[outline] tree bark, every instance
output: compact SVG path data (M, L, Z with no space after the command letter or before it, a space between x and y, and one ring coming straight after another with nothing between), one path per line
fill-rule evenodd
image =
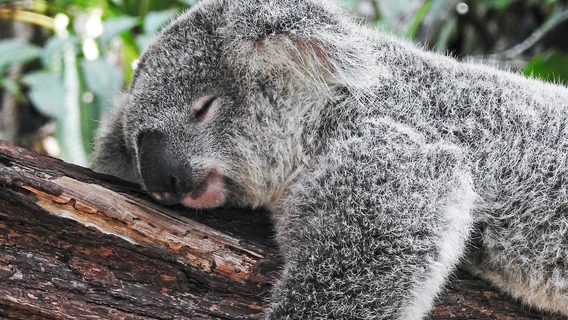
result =
M236 209L193 211L179 207L166 208L156 205L134 185L16 147L0 141L0 318L17 319L261 319L266 305L266 299L282 265L273 237L270 220L265 212ZM431 319L551 319L523 307L490 288L484 283L459 272L440 299Z

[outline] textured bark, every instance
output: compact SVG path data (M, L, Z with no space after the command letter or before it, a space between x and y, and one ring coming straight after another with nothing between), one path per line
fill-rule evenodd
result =
M282 264L273 237L271 225L266 213L241 210L192 211L181 208L166 208L158 206L131 184L0 142L0 318L23 319L261 319L266 298ZM431 319L551 319L530 311L491 289L485 283L460 274L441 298Z

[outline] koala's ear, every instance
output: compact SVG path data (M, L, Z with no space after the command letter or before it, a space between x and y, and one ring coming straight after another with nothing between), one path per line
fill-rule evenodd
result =
M354 43L351 29L353 25L341 10L327 1L313 0L227 0L228 7L226 14L227 25L222 32L226 41L226 50L231 59L244 65L246 73L251 75L264 74L270 76L281 74L293 74L308 80L322 80L326 83L340 83L349 82L361 76L360 70L355 70L363 65L365 59L370 60L364 53L359 44Z

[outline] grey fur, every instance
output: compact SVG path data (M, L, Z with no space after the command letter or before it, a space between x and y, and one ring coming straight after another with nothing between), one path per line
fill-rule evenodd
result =
M205 0L174 21L142 57L133 84L97 144L93 169L137 181L137 138L151 129L166 134L168 146L180 153L177 160L199 177L213 167L224 176L227 192L226 205L266 207L274 214L278 238L287 262L272 297L268 319L421 319L431 308L433 300L460 259L473 272L533 307L568 315L568 89L478 65L461 63L447 57L433 54L378 31L359 26L335 6L318 0ZM198 98L208 95L219 96L219 106L210 122L198 124L188 111Z

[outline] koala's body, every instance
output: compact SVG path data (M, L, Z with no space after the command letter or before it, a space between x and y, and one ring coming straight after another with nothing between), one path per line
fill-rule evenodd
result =
M568 315L568 89L482 66L462 63L444 56L432 54L377 31L357 25L332 5L316 0L205 0L174 21L142 56L131 87L97 144L94 169L139 182L157 199L165 203L181 203L192 208L210 208L224 205L268 208L274 216L278 241L286 261L280 282L275 286L267 315L269 319L422 319L431 308L447 277L460 261L471 271L533 307Z

